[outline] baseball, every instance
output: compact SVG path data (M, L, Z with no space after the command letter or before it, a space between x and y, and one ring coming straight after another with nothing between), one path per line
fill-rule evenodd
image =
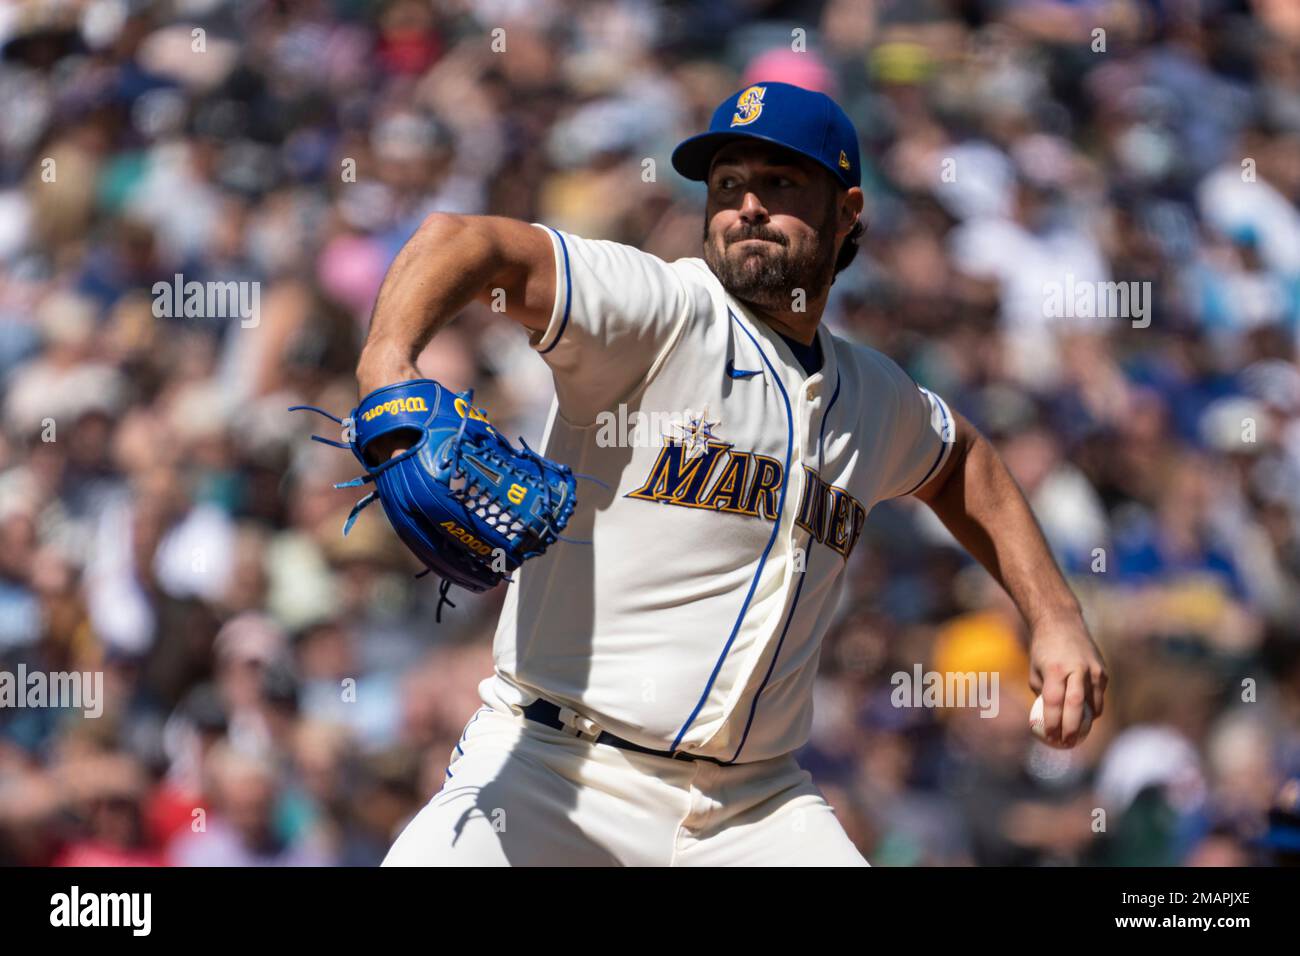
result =
M1048 744L1059 749L1068 749L1058 742L1054 743L1047 740L1044 722L1044 699L1040 693L1036 698L1031 708L1029 723L1030 729L1034 736ZM1083 741L1087 736L1091 727L1093 714L1089 703L1085 700L1083 707L1083 718L1076 739L1076 744Z

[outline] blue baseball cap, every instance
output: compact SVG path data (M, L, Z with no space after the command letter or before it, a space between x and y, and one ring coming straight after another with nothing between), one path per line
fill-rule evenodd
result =
M861 172L857 133L850 119L828 95L785 83L755 83L728 98L715 110L707 132L688 138L677 146L671 157L674 168L686 179L706 181L713 156L723 145L741 139L756 139L788 148L821 164L846 188L861 186Z

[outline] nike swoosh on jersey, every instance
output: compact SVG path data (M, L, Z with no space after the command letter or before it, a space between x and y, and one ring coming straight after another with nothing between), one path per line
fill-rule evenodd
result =
M739 369L736 368L733 361L729 359L726 364L726 373L733 379L747 379L760 374L761 370L757 369L753 370Z

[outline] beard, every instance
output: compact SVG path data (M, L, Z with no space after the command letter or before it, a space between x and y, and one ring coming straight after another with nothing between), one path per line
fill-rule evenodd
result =
M790 308L795 289L802 289L809 300L818 298L830 283L835 255L834 242L822 238L833 235L833 215L818 232L820 240L810 248L791 250L788 237L766 227L745 227L736 231L720 251L710 239L706 222L704 240L704 260L728 293L745 303L772 310L786 310ZM747 239L768 240L768 245L737 248L737 244Z

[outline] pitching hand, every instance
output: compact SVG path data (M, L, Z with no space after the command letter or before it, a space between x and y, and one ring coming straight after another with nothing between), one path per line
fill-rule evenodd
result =
M1030 641L1030 686L1044 698L1044 729L1048 743L1071 748L1077 741L1077 734L1082 723L1084 701L1090 705L1094 720L1102 715L1108 678L1104 662L1081 617L1075 613L1058 618L1044 620L1032 629Z

